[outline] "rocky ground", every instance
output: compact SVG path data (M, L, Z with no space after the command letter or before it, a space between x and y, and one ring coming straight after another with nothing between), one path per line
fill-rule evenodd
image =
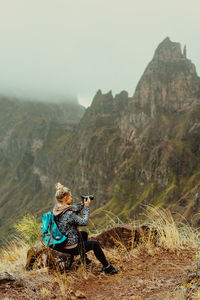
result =
M38 270L27 271L23 270L23 274L17 276L11 273L9 275L1 272L0 283L0 299L11 299L78 299L99 300L103 299L112 300L149 299L153 300L176 299L199 299L198 288L200 291L200 283L198 271L198 264L197 249L193 249L184 244L178 249L172 251L150 243L149 245L143 243L132 249L128 249L122 246L105 248L104 250L109 260L119 271L117 275L107 275L100 273L101 267L93 255L89 253L92 263L87 266L79 266L76 259L70 270L64 274L54 271L50 271L46 268Z

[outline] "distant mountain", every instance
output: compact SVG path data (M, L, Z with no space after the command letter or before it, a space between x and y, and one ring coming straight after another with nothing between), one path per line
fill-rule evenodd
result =
M197 213L200 205L200 98L200 80L192 63L187 57L186 48L182 51L179 43L175 43L166 38L157 48L152 60L148 65L137 86L134 95L130 98L125 90L113 97L112 92L104 94L99 90L95 96L90 107L85 110L77 104L50 105L12 101L8 99L0 99L0 124L1 128L0 137L0 190L1 194L0 201L1 238L11 226L15 219L28 212L39 215L53 206L52 200L55 192L54 187L55 182L59 181L70 187L75 199L79 199L81 194L95 194L95 199L93 205L95 209L92 216L95 224L106 225L106 211L110 211L124 220L128 217L137 217L141 204L156 204L170 207L174 213L181 214L194 224L200 224L200 218Z
M53 197L51 189L59 177L60 171L55 168L59 167L58 161L60 161L61 167L64 154L59 151L64 148L71 133L77 125L85 109L77 103L72 103L48 104L40 102L23 101L1 97L0 102L0 198L0 239L2 239L6 231L10 230L11 226L15 220L26 213L33 213L40 212L47 207L52 205ZM54 170L51 174L49 170L49 164L53 165Z
M138 84L133 97L129 99L128 104L119 118L115 122L120 129L120 155L114 159L118 162L112 172L115 179L115 184L112 189L112 200L102 209L109 210L123 218L127 215L137 217L138 207L142 204L157 204L166 206L183 215L194 224L200 224L200 218L197 213L200 206L200 187L199 183L200 175L200 167L199 163L200 153L200 79L197 75L195 67L186 56L186 47L182 53L180 44L172 42L167 37L157 48L152 60L147 67ZM104 223L103 212L99 211L94 214L99 216L99 222Z
M182 54L180 43L171 42L169 38L167 38L161 43L160 43L155 52L153 59L148 65L137 86L133 97L124 113L124 118L122 118L121 129L126 132L128 139L135 130L137 128L144 125L157 116L157 113L162 112L170 113L190 110L191 105L199 101L200 97L200 79L197 75L194 64L186 57L186 46Z

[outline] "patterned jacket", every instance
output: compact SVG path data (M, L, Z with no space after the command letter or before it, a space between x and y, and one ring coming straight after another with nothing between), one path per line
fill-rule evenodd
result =
M78 204L73 206L76 210L77 211L67 210L62 214L54 217L57 224L58 228L62 234L63 234L67 237L67 241L66 246L70 246L74 245L78 243L79 235L79 233L77 227L80 226L86 226L88 222L90 211L90 207L88 206L84 206L84 209L81 205L82 204ZM82 209L83 208L83 213L82 217L78 216L77 213L79 213Z

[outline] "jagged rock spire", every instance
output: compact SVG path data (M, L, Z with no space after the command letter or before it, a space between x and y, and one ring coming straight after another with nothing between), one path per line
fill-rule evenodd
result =
M198 98L200 93L200 79L197 75L194 64L186 56L186 46L182 52L180 43L172 42L167 36L158 46L152 60L148 65L136 88L136 90L133 99L133 103L137 103L140 108L145 108L145 110L152 118L158 107L161 107L168 111L181 109L185 108Z

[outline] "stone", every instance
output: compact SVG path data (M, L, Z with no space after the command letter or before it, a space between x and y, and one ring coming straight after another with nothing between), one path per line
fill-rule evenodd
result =
M99 242L103 248L124 247L128 250L130 250L138 245L139 242L151 239L151 241L155 244L156 244L157 238L157 234L156 230L151 229L147 226L136 227L124 226L117 226L107 230L100 234L95 237L91 237L91 240L95 240Z
M45 246L40 246L36 247L33 247L28 250L27 255L27 260L25 268L26 270L39 269L47 267L50 269L54 270L58 270L61 272L63 272L67 270L71 267L73 261L73 257L71 254L63 253L57 251Z

